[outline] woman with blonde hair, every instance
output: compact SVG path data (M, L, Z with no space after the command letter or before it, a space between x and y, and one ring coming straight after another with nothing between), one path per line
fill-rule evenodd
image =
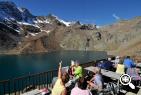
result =
M62 73L61 67L62 69L62 60L59 64L58 74L58 78L52 90L52 94L50 95L66 95L67 93L65 85L69 80L69 75L65 72L66 73Z

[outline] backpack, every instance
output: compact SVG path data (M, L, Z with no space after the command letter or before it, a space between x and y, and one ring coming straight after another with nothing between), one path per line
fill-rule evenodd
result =
M116 84L118 83L110 82L106 85L106 90L108 93L109 91L111 95L117 95L118 94L120 89L118 85Z

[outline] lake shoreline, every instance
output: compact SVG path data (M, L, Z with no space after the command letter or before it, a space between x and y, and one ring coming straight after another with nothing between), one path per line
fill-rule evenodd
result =
M82 50L53 50L49 51L46 51L38 52L24 53L20 53L14 52L16 53L12 52L8 52L2 53L0 51L0 56L13 55L26 55L39 54L45 54L53 52L57 52L68 51L78 51L82 52L80 51L87 52L94 52L96 50L86 50L88 51ZM103 51L96 51L99 52L103 52ZM107 53L109 52L105 51L104 52L108 52ZM109 55L111 54L107 54Z
M44 51L42 52L37 52L27 53L23 53L13 52L12 53L10 52L1 53L0 51L0 56L3 55L25 55L30 54L28 55L33 54L40 54L53 52L55 51Z

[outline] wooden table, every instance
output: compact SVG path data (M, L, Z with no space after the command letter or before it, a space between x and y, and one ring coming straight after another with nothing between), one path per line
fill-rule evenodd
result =
M121 75L122 74L118 74L115 72L103 69L101 69L102 76L103 75L107 77L113 78L119 80ZM93 72L95 67L94 66L90 66L90 67L83 68L86 70Z
M41 90L36 89L22 94L20 95L42 95L40 91Z

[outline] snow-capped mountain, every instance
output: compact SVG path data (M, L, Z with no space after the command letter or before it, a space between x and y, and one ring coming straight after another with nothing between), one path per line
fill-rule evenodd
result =
M22 53L23 52L42 52L48 50L46 49L52 50L61 49L60 42L64 37L66 34L70 33L76 29L76 31L83 30L93 30L95 27L92 25L81 24L79 21L67 21L63 20L58 17L54 15L50 14L46 16L36 16L32 15L28 9L24 8L17 7L13 2L9 1L0 1L0 27L1 25L0 32L0 51L4 49L14 50L14 54L16 52ZM37 48L39 50L33 50Z
M76 23L74 22L69 22L65 21L54 15L50 14L48 17L49 20L51 18L57 20L58 21L66 26L70 26Z
M0 20L4 20L15 21L13 20L19 21L32 22L32 20L36 17L32 15L27 9L23 8L18 8L13 2L7 1L0 1Z
M13 2L7 1L1 1L0 4L0 21L14 21L26 23L32 24L43 23L53 24L55 23L59 24L58 23L62 24L66 26L70 26L71 25L75 23L73 22L67 22L61 19L54 15L42 16L35 16L30 13L26 8L21 8L16 6Z
M79 23L74 21L68 22L70 21L65 21L54 15L50 14L47 16L35 16L30 13L28 9L24 8L17 7L13 2L7 1L0 1L0 21L3 22L12 28L14 28L14 30L16 25L16 31L17 30L21 31L23 25L24 26L31 26L37 28L41 29L39 30L44 30L48 29L49 26L49 29L52 29L56 27L57 26L69 27L74 25L75 26L79 25L77 26L81 27L81 26L84 27L83 25ZM85 25L86 28L87 25ZM30 30L29 32L31 32Z

